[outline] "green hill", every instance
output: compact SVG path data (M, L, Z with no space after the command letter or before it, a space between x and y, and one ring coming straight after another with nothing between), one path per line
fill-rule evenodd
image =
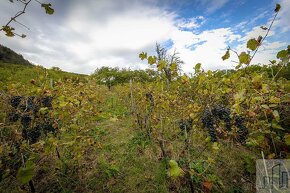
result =
M88 76L84 75L66 72L56 69L47 69L41 66L27 65L16 64L6 63L0 62L0 89L1 89L6 85L14 83L29 84L32 79L43 79L56 81L60 80L71 79L82 79Z
M24 59L22 55L18 54L9 48L4 46L0 44L0 61L4 63L8 63L24 65L30 65L30 66L33 64L28 61L29 60Z
M6 86L10 84L15 84L19 83L24 84L29 84L32 79L41 81L41 79L51 80L55 81L68 79L72 79L76 80L78 79L82 79L86 77L86 75L77 74L73 73L65 72L60 69L56 67L51 69L47 69L41 66L36 66L31 63L27 60L23 58L23 56L4 46L0 45L0 89L2 89Z

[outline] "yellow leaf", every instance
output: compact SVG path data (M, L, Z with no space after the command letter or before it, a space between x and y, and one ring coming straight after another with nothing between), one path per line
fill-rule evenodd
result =
M281 98L275 97L272 96L269 100L270 103L279 104L280 103L280 99Z

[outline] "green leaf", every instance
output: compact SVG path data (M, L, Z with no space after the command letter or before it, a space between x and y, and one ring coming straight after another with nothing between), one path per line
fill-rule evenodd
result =
M157 66L158 70L160 71L166 67L166 61L162 60L159 60Z
M176 71L177 69L177 64L176 63L172 63L170 66L170 70L172 71Z
M156 63L156 58L157 60L156 56L149 56L148 59L148 64L150 64L151 65Z
M197 63L195 66L195 73L199 73L201 68L201 63Z
M285 141L286 145L290 146L290 134L286 134L288 135L285 135L284 139L285 137Z
M280 11L281 7L281 5L280 4L276 4L275 10L274 10L276 13Z
M227 60L230 56L229 49L228 49L225 54L226 55L222 56L222 60Z
M142 60L147 59L147 53L145 52L143 52L139 54L139 58Z
M22 184L26 184L27 183L31 180L35 173L34 168L35 170L35 165L32 163L26 163L26 167L20 167L17 174L17 180L21 182Z
M178 166L178 163L174 160L170 160L169 163L169 167L168 176L175 178L179 177L184 175L184 171Z
M283 59L287 57L288 53L288 51L286 50L282 50L277 53L277 58L282 60Z
M2 26L2 30L6 33L5 35L9 37L11 37L15 36L14 32L12 31L15 30L13 27L7 26Z
M50 3L48 4L41 4L41 5L45 10L46 14L52 15L54 13L54 9L52 7L51 9L51 4Z
M260 106L265 109L270 109L268 105L264 104Z
M271 127L275 129L284 130L284 128L279 125L277 120L275 119L273 119L271 123Z
M212 145L212 149L215 150L219 150L219 146L217 142L214 142Z
M280 119L280 118L279 114L277 110L274 110L272 113L276 121L279 121Z
M250 55L245 52L242 52L239 56L239 60L241 64L248 64L250 60Z
M254 38L249 40L248 40L247 44L247 48L248 48L253 51L256 50L259 44L259 42L255 39Z
M273 104L279 104L281 102L280 99L280 98L272 96L271 98L270 96L269 102Z

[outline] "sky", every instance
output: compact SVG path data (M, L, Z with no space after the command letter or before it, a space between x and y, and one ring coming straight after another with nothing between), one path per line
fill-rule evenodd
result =
M233 54L229 60L225 61L221 59L228 46L240 53L247 50L246 45L247 40L266 34L259 26L269 26L273 18L275 3L280 3L282 7L269 35L252 62L255 64L259 63L268 64L269 60L276 59L277 50L285 49L290 43L290 0L161 0L40 0L44 3L51 3L56 12L52 15L47 15L39 3L32 0L25 14L16 20L28 27L28 29L17 23L12 24L17 33L28 35L24 39L17 37L10 38L0 31L0 44L8 47L23 55L27 59L35 64L43 66L47 68L58 67L65 71L86 74L91 74L98 68L104 66L135 69L145 69L150 66L145 61L141 61L138 56L143 51L154 56L156 41L164 47L171 53L176 49L184 63L182 67L183 72L188 73L192 72L196 63L201 63L204 70L230 69L236 66L237 57ZM9 19L22 9L22 4L16 1L12 3L8 0L0 0L0 24L5 25Z

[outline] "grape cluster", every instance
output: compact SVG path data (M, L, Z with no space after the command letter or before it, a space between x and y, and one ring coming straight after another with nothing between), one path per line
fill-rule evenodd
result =
M244 144L247 138L248 132L248 128L244 126L244 119L241 117L239 116L235 118L235 123L236 127L240 130L237 131L238 133L237 139L238 141L239 142L243 144Z
M39 139L41 135L41 131L38 127L34 127L36 128L30 129L23 128L22 135L22 137L26 140L28 140L30 144L32 144L36 143Z
M11 122L17 122L19 118L19 114L17 112L13 111L9 113L8 114L8 121Z
M10 104L13 108L17 108L19 104L20 104L23 97L21 96L12 96L9 102Z
M54 99L50 96L46 96L46 97L41 98L41 103L42 103L44 107L50 107L48 108L52 107L52 99Z
M46 121L48 122L45 122L41 124L40 124L36 126L46 134L49 133L54 133L56 132L56 128L54 127L52 122L50 121Z
M213 108L212 113L214 117L224 121L225 122L225 126L228 131L232 130L231 129L231 125L230 110L227 108L225 108L221 106L215 106L217 107Z
M31 116L27 115L23 115L21 118L21 123L24 129L25 128L29 128L32 120Z
M35 101L34 101L36 97L34 96L30 96L28 97L27 98L27 99L23 101L23 103L19 106L21 107L19 107L22 112L33 112L35 114L39 111L39 107Z
M202 122L204 126L208 131L211 141L212 142L216 142L217 140L217 138L214 126L214 119L213 115L209 109L207 108L204 112L203 116L202 117Z
M185 120L182 119L178 121L179 127L181 131L185 131L185 129L188 133L192 128L193 123L193 119L190 118Z
M12 111L7 113L7 118L9 122L17 122L20 118L20 122L22 126L22 135L23 139L28 140L30 144L36 143L39 139L42 133L46 134L49 133L55 133L56 129L53 124L53 121L50 119L49 114L39 117L38 113L40 108L43 107L52 108L52 97L50 96L39 97L31 96L26 97L20 96L12 96L9 100L9 104L13 107Z

